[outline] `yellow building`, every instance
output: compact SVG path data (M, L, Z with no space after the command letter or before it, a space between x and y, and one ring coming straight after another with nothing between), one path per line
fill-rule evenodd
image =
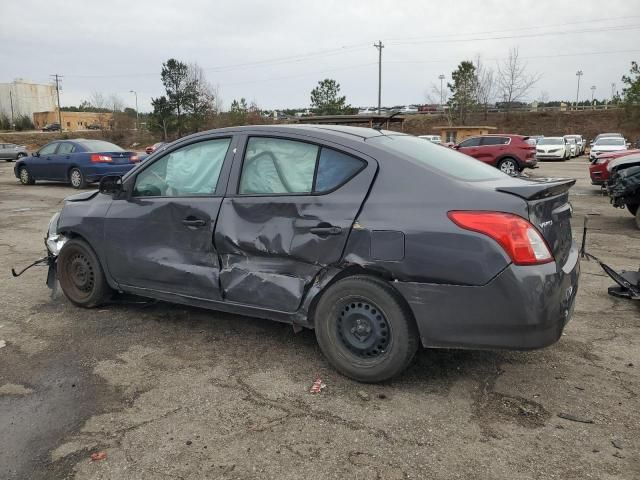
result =
M91 126L99 125L100 127L105 129L109 128L113 120L113 113L79 112L61 111L62 123L62 130L67 131L71 131L84 130ZM41 129L48 124L54 123L58 123L59 120L57 111L49 111L45 112L33 112L33 121L34 125L37 129Z
M444 143L459 143L467 138L480 135L485 135L497 130L497 127L489 126L437 126L432 129L440 132L441 140Z

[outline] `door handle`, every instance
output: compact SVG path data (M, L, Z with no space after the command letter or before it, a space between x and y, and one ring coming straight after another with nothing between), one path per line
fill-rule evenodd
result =
M201 227L206 225L206 221L201 219L199 219L192 217L186 217L182 222L185 226L192 227Z
M342 228L334 226L328 225L326 226L320 226L312 227L309 231L313 234L321 236L330 235L340 235L342 232Z

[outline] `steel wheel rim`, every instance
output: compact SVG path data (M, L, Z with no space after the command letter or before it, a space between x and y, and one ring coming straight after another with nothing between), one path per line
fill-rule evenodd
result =
M95 283L95 273L90 259L85 254L78 252L70 258L65 267L68 279L70 280L71 285L79 296L89 296L93 290Z
M509 160L505 161L501 164L500 169L502 172L512 176L514 175L516 170L513 162Z
M20 179L23 184L24 184L28 183L29 179L29 174L25 167L20 170Z
M343 347L356 356L362 359L377 359L386 353L391 343L391 328L383 312L375 305L365 300L359 299L350 301L344 304L337 314L336 328L338 337Z
M80 186L81 182L81 173L77 170L73 170L71 173L71 182L73 186L78 187Z

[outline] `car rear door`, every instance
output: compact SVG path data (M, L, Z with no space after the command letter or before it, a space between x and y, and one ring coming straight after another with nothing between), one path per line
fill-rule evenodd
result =
M507 154L507 149L510 142L509 137L489 136L481 138L480 154L477 158L484 162L494 166L496 166L498 160Z
M377 162L344 147L325 142L315 142L307 137L289 134L285 137L249 135L244 141L242 156L236 156L227 193L222 205L215 234L215 244L221 259L220 281L223 295L226 301L286 312L297 311L305 292L323 269L340 261L355 219L370 188L377 170Z
M68 171L71 165L71 156L74 152L76 148L72 142L60 142L60 143L55 153L52 157L49 163L51 178L57 180L66 180L68 177Z
M136 292L150 291L214 301L221 299L219 287L219 258L213 243L214 231L234 151L232 135L227 134L196 138L179 144L141 167L133 177L126 178L125 189L130 193L123 198L113 200L106 216L104 230L104 248L108 272L124 289Z

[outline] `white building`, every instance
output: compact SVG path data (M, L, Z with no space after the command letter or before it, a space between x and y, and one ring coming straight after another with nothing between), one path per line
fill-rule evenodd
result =
M0 83L0 115L6 115L10 120L13 108L14 119L23 115L27 116L33 121L33 112L52 111L56 109L56 93L55 86L50 84L39 84L23 79L16 79L10 83Z

